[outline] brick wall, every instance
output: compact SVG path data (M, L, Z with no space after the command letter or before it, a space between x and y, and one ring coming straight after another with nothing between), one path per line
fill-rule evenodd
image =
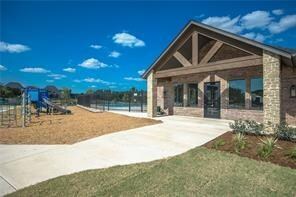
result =
M236 109L223 109L222 117L220 118L227 119L236 120L240 119L244 119L253 120L259 122L263 122L263 111L261 110L254 110Z
M166 92L166 97L158 95L158 106L164 106L165 110L169 111L170 108L170 114L189 116L204 117L204 82L211 82L220 81L221 95L221 118L228 119L251 119L263 122L263 110L252 110L250 106L251 104L250 99L250 93L246 93L246 109L242 110L234 109L229 109L228 104L228 80L235 79L246 79L246 81L250 80L253 77L262 77L263 70L261 66L256 66L240 69L227 70L223 71L207 73L202 73L183 76L179 76L173 77L167 81L159 82L157 86L158 86L159 91ZM174 99L173 83L198 83L198 107L173 107Z
M281 103L281 107L282 117L284 121L285 119L287 123L292 125L296 125L296 98L291 98L290 95L290 89L292 85L296 85L296 70L293 70L291 67L285 66L282 67L281 80L281 97L282 101Z

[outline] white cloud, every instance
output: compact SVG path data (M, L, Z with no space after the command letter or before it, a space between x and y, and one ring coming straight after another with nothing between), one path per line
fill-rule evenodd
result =
M79 66L90 69L98 69L106 67L108 67L108 65L94 58L90 58L84 61L80 64L77 66Z
M139 75L143 75L145 71L145 69L141 70L139 70L138 73Z
M127 77L126 77L123 79L130 81L138 81L136 82L145 81L141 78Z
M289 15L282 17L279 22L272 22L269 27L269 30L270 32L275 34L280 33L294 27L296 27L296 15Z
M270 16L270 13L266 11L262 11L258 10L259 11L254 11L242 17L241 22L243 27L247 29L260 28L264 29L265 28L270 24L273 19L274 18Z
M247 38L255 40L259 42L263 42L266 38L265 36L259 33L249 32L251 33L247 33L243 35L241 35Z
M55 82L53 81L55 80L46 80L46 82L51 83Z
M7 69L5 66L1 65L0 66L0 71L6 71Z
M48 77L52 77L53 79L58 80L65 78L66 78L66 76L61 74L56 74L52 73L54 74L49 74Z
M104 81L104 80L97 78L98 79L92 78L86 78L82 80L82 81L90 83L98 83L106 85L113 85L116 83L112 82Z
M135 37L135 36L128 33L124 33L124 32L122 33L118 33L114 35L112 39L113 39L114 42L123 46L132 47L130 48L137 47L143 47L145 46L145 42Z
M103 47L101 45L93 44L89 46L92 48L95 49L101 49Z
M238 25L238 20L239 22L240 17L238 16L232 19L228 16L216 17L217 16L213 17L209 17L203 20L202 19L202 23L218 28L234 33L238 33L242 31L242 27Z
M109 55L109 57L117 58L122 54L116 51L112 51Z
M201 14L196 16L195 17L195 18L200 19L206 16L204 15L206 14Z
M77 69L73 68L67 67L69 68L64 68L63 71L73 73L77 71L75 70Z
M112 85L116 84L113 82L105 81L101 79L90 78L86 78L82 80L80 80L88 83L98 83L106 85Z
M117 68L119 68L119 65L115 64L111 64L113 65L110 65L110 67Z
M112 85L108 87L111 89L114 89L118 87L116 86Z
M93 85L89 87L93 88L96 88L98 86Z
M18 53L24 52L30 50L30 48L28 46L20 44L12 44L1 41L0 42L0 52Z
M81 80L76 79L74 80L73 81L73 82L78 83L82 82L81 81Z
M26 68L20 69L21 72L32 73L49 73L50 71L40 67L28 67Z
M251 32L246 32L246 30L256 29L263 30L268 30L270 33L275 34L283 32L291 28L296 27L296 15L290 15L284 16L277 22L274 20L277 19L270 14L272 13L275 15L280 15L284 14L284 11L280 9L269 11L265 11L259 10L251 12L241 17L239 16L232 18L228 16L224 16L220 17L216 16L206 18L201 22L233 33L240 34L248 38L256 40L260 42L265 41L268 37L261 33Z
M274 9L276 10L272 10L272 13L275 15L283 15L284 13L285 12L281 9Z

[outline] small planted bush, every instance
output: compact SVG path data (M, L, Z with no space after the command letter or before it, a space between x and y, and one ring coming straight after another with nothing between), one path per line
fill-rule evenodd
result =
M219 139L215 141L214 142L212 146L213 148L218 149L220 147L225 145L225 141L223 139Z
M287 156L295 160L296 160L296 146L294 147L290 150L288 151Z
M258 151L258 155L262 158L266 159L267 158L272 154L274 148L280 148L280 147L276 145L277 140L276 138L268 137L270 138L266 138L266 140L264 140L260 139L261 143L259 145Z
M230 123L229 125L231 129L232 129L234 133L240 133L244 134L246 131L246 126L245 121L241 120L235 120L234 123Z
M233 131L235 133L250 134L261 135L263 134L264 126L262 123L257 123L256 121L252 120L235 120L234 123L230 123L230 127Z
M264 124L260 123L255 122L257 121L251 120L246 120L247 128L247 132L252 134L261 135L263 134L264 126Z
M286 122L281 122L281 123L275 126L275 133L277 138L283 140L292 141L296 141L296 128L291 127L290 128Z
M234 149L236 153L240 153L240 151L244 149L246 146L246 139L244 134L242 133L237 133L233 138L234 145Z

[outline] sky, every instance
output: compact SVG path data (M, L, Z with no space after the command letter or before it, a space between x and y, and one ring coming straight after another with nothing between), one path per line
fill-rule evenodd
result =
M190 20L195 20L265 43L292 48L296 48L296 2L290 1L232 1L228 2L222 1L215 2L211 1L187 2L159 2L111 1L107 2L93 1L86 2L74 1L51 1L32 2L24 1L0 1L0 82L4 84L11 81L17 81L26 86L31 85L42 87L49 85L54 85L60 88L67 87L78 93L83 92L90 88L97 89L128 90L133 86L139 89L146 89L146 81L140 78L145 69L149 67L174 38Z

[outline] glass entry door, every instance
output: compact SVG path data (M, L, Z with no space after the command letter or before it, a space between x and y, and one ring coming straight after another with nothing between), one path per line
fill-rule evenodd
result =
M220 118L220 82L209 82L204 84L204 117L211 118Z

